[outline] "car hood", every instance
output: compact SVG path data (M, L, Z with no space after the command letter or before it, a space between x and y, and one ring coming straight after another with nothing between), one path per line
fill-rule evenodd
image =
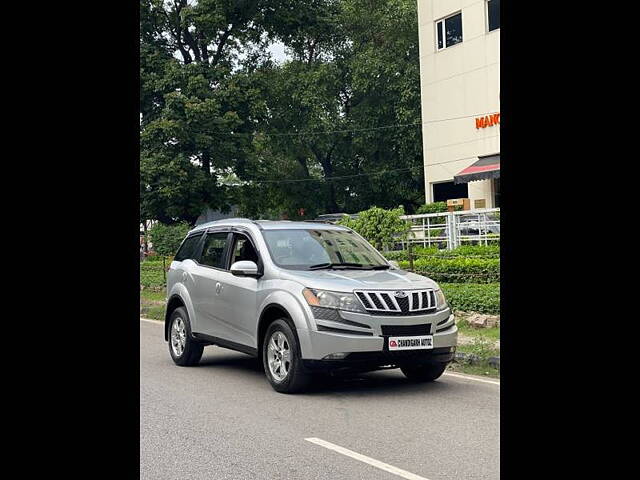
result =
M326 270L304 271L282 270L282 278L299 282L309 288L347 292L357 289L407 289L434 288L438 285L429 278L413 273L397 269L387 270L341 270Z

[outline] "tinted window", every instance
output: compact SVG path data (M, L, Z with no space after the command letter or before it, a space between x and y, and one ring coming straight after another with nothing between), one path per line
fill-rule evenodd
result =
M251 242L248 238L243 235L239 235L235 234L235 243L232 255L231 265L235 262L245 260L252 261L256 263L258 262L258 256Z
M468 183L456 184L453 182L445 182L443 183L437 183L433 184L433 201L436 202L445 201L449 199L468 198Z
M460 12L445 19L436 22L437 40L437 46L438 50L449 47L458 43L462 42L463 38L462 31L462 15Z
M201 264L219 268L225 268L224 261L224 251L227 241L228 234L224 232L214 233L207 234L204 245L200 261Z
M456 44L462 42L462 24L461 13L450 17L445 20L445 30L446 46L448 47Z
M490 0L487 2L488 22L488 30L491 31L500 28L500 0Z
M189 258L193 259L196 252L197 246L201 238L201 235L196 235L187 238L183 243L179 250L176 254L174 258L175 261L182 261Z

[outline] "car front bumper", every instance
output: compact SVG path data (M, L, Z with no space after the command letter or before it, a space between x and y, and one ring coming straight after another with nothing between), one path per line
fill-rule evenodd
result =
M336 331L320 331L325 327L355 329L349 325L341 325L337 322L315 320L314 328L298 331L304 364L311 367L321 361L320 365L335 366L369 363L383 365L403 363L414 363L423 361L448 362L452 360L457 342L458 330L451 312L448 308L438 312L426 315L398 316L390 316L359 314L347 312L340 312L340 317L345 320L367 325L369 329L357 329L370 334L340 333ZM388 336L383 335L382 326L406 326L430 324L429 332L433 337L433 349L408 350L389 352L387 345ZM344 359L332 360L326 358L329 354L348 353Z

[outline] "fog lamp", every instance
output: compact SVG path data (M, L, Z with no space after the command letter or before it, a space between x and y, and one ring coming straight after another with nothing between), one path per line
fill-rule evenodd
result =
M349 354L347 353L342 352L340 353L334 353L327 355L322 359L326 360L338 360L343 359Z

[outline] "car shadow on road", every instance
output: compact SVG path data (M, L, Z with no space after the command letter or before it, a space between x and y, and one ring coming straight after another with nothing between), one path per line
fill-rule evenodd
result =
M322 375L314 375L312 382L302 395L320 396L326 394L338 393L343 395L367 393L369 395L385 395L391 393L401 393L409 395L413 393L420 394L431 392L443 392L456 389L456 384L440 380L428 383L416 383L408 380L397 369L338 376ZM213 355L205 353L198 367L221 371L233 371L239 375L255 378L264 383L265 387L269 388L268 383L264 381L264 372L260 361L256 358L233 352L223 352L219 350L212 351Z

